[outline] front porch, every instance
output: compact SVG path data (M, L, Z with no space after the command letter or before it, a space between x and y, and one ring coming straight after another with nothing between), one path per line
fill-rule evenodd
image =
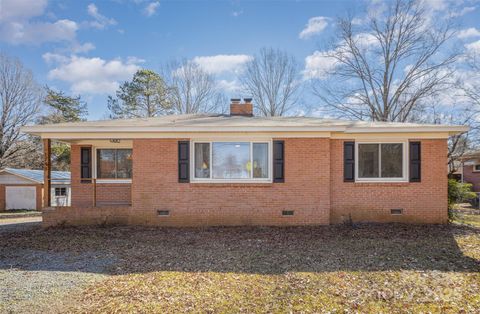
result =
M99 178L99 172L108 167L116 169L116 159L106 161L101 165L95 162L94 156L101 151L96 147L108 147L102 150L113 150L114 144L110 143L94 141L86 145L78 145L74 142L68 141L71 145L71 206L56 206L51 193L51 186L56 183L52 178L52 166L51 139L44 139L44 165L43 222L43 227L66 224L108 224L127 223L127 213L132 205L132 178ZM131 142L121 143L117 141L115 145L130 152L128 161L131 174ZM109 173L114 173L111 169Z

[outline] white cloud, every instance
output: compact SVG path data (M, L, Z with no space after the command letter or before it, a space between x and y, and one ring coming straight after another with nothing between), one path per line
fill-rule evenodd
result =
M208 72L213 74L217 74L225 72L229 72L238 73L243 68L244 64L252 59L251 56L239 54L240 55L223 55L207 56L195 57L192 61L197 64L203 69Z
M42 15L46 8L47 4L47 0L2 0L0 7L0 23L3 23L7 21L13 21L26 20L32 17Z
M368 21L365 19L360 18L356 17L358 18L353 18L351 21L352 25L362 25L366 23Z
M459 31L457 35L457 37L463 39L473 37L479 37L480 35L480 31L477 29L473 27L472 28L464 29Z
M451 14L452 17L460 17L471 12L475 11L476 9L476 7L472 6L470 7L465 7L463 8L459 11L457 11Z
M157 10L160 5L160 3L159 1L155 1L150 3L145 7L144 12L144 14L148 17L149 17L155 14Z
M68 57L52 54L45 54L43 57L46 61L57 62L57 66L48 72L48 78L52 80L59 80L70 83L72 93L106 94L110 94L115 92L119 86L119 82L130 79L137 70L140 69L140 64L143 60L136 58L128 58L125 62L120 59L106 60L97 57L91 58L74 56Z
M379 43L378 39L372 34L368 33L360 33L356 35L355 34L354 39L355 41L358 46L362 48L367 48L372 46L373 45L378 45Z
M74 41L76 37L76 31L78 30L78 26L76 22L67 19L63 19L52 23L47 22L43 23L15 22L7 23L0 25L0 40L2 40L12 44L38 44L46 42Z
M299 38L304 39L310 38L312 36L318 34L324 30L328 25L328 22L329 18L321 16L316 17L310 18L307 24L304 29L300 32L299 37Z
M427 8L431 9L433 11L442 11L447 9L448 8L448 4L447 1L443 0L424 0L423 2Z
M89 42L83 44L75 43L71 48L72 52L76 54L79 53L86 53L90 51L95 49L95 45Z
M87 12L94 20L88 22L88 25L95 28L99 29L103 29L111 25L116 25L117 23L115 19L111 18L109 18L103 15L98 11L98 7L94 4L92 3L87 6Z
M323 52L325 51L316 51L311 55L307 56L305 59L305 68L303 72L304 79L313 79L315 78L320 79L324 79L328 76L329 72L333 70L339 63L333 58L329 56L333 51Z
M223 80L218 80L217 85L220 90L222 90L227 93L232 94L237 94L241 92L242 88L241 83L237 80L229 80L221 79Z
M50 64L57 63L64 63L68 62L69 58L65 56L60 54L47 52L48 53L43 54L42 57L46 63Z
M473 54L476 55L480 54L480 40L473 42L465 45L466 51Z
M32 1L26 0L2 0L0 14L0 40L4 41L11 44L38 44L48 42L75 41L78 26L76 22L66 19L60 19L53 22L33 21L31 20L43 15L47 6L47 0Z

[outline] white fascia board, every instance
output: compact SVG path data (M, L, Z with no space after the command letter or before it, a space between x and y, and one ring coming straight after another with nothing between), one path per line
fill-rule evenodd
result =
M433 126L411 127L359 127L347 128L344 133L413 133L436 132L448 132L452 135L459 134L459 133L468 132L470 128L467 126Z
M131 126L127 127L104 127L100 126L96 127L52 127L44 125L42 126L27 126L21 128L21 132L48 138L48 133L66 133L70 134L93 133L98 133L101 139L101 133L177 133L200 132L244 132L248 133L261 132L333 132L356 133L408 133L441 132L447 132L453 135L469 131L469 126L458 126L442 125L436 126L398 127L357 127L335 126L257 126L253 127L249 126L223 126L219 127L213 126L191 127L150 127L146 126L142 127Z
M328 132L332 131L339 132L345 131L346 127L297 127L285 126L279 127L275 126L267 127L269 126L250 127L248 126L218 127L213 126L205 127L127 127L52 127L52 128L40 126L21 127L23 133L35 134L48 133L59 133L63 132L68 133L100 133L105 132L114 133L137 132L145 133L146 132L158 133L163 132L175 132L179 133L190 132L300 132L311 131Z

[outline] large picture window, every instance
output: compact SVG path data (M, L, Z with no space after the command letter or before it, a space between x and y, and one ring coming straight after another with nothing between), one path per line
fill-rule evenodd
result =
M132 179L132 149L97 149L97 178L102 179Z
M405 147L404 143L358 143L357 174L357 178L360 180L370 180L374 181L381 180L401 180L405 179Z
M266 180L270 178L269 161L269 152L270 146L268 142L195 142L193 155L194 164L193 170L195 179L217 181L240 180Z

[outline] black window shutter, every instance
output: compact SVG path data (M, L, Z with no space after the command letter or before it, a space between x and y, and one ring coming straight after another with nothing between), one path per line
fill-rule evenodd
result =
M82 147L81 150L80 162L81 166L81 179L91 179L92 177L92 164L91 147ZM81 182L87 183L91 182L91 180L81 180Z
M273 182L278 183L282 183L285 181L284 168L285 161L284 160L284 141L282 140L276 140L274 141L273 142Z
M421 182L421 142L410 142L409 145L409 181L412 182Z
M178 182L183 183L188 183L189 181L189 141L179 141L178 144Z
M354 182L355 180L355 142L344 142L344 182Z

